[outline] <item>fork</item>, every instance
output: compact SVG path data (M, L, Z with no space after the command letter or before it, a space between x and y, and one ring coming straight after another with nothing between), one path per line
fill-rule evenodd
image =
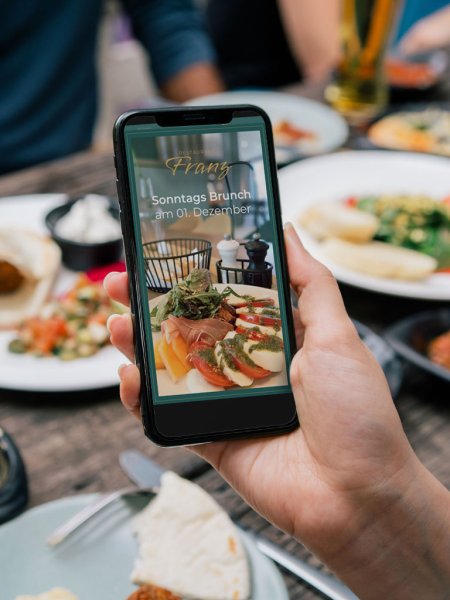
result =
M77 530L99 513L115 502L126 497L147 496L154 496L158 493L159 489L155 487L145 488L139 488L134 486L132 487L124 488L103 496L77 513L51 533L46 540L46 544L51 547L55 547L65 541L73 532Z

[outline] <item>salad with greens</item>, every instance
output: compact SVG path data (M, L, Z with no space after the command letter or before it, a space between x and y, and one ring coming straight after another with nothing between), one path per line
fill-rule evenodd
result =
M425 195L382 195L353 198L349 198L346 203L347 205L372 214L378 217L380 224L375 236L376 240L411 249L434 257L438 262L439 268L445 269L450 267L450 200L438 201Z

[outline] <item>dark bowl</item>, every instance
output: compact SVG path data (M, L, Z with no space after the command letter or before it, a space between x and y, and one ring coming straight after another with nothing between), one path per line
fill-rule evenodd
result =
M46 215L45 220L46 225L50 232L52 238L59 246L62 252L62 262L70 269L76 271L85 271L97 267L117 262L121 258L123 251L123 245L122 238L115 240L97 243L89 243L77 242L62 238L55 233L55 228L57 221L67 214L72 207L80 198L76 198L65 203L53 209ZM120 221L119 210L110 199L109 213L118 221Z
M438 336L450 330L450 309L443 308L435 310L426 311L400 321L389 328L384 335L386 339L403 359L422 369L446 382L450 383L450 370L438 365L429 359L426 352L429 343Z

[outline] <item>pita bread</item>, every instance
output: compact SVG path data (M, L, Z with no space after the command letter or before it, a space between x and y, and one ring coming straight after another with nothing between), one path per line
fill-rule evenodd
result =
M70 592L62 588L55 588L47 592L45 592L37 596L25 595L18 596L15 600L79 600Z
M338 264L358 272L374 276L411 281L424 279L432 274L436 270L438 263L434 258L419 252L382 242L373 242L365 244L355 244L339 239L329 239L322 244L323 252L329 259Z
M50 239L32 232L20 230L13 230L0 229L0 261L6 262L16 268L23 277L23 281L14 292L0 294L0 328L11 328L17 325L26 318L36 315L43 305L49 295L61 261L61 253L59 247Z
M132 581L140 585L148 583L164 588L184 598L200 600L244 600L250 596L250 580L246 554L235 527L229 517L209 495L197 485L182 478L171 472L163 474L161 489L157 497L135 518L134 529L139 541L139 553L132 575Z

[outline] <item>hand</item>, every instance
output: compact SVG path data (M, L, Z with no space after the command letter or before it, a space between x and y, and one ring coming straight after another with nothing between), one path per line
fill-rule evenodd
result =
M403 552L400 541L407 536L406 551L414 540L410 534L412 525L426 506L403 505L423 485L443 491L416 458L404 434L384 376L376 361L361 341L345 310L337 284L331 274L305 251L292 227L287 226L285 236L292 287L300 297L299 320L303 345L291 364L291 377L301 428L287 435L263 439L211 443L191 448L215 467L249 504L274 524L298 538L340 575L363 598L378 598L379 589L375 583L368 591L366 582L378 579L388 598L443 598L443 595L430 596L431 584L426 582L426 596L401 595L410 589L400 565ZM139 374L134 364L121 368L121 398L125 407L139 418ZM133 360L132 328L129 317L113 317L109 323L112 341L129 359ZM109 276L105 283L111 298L127 303L127 282L124 273ZM420 590L415 581L411 589Z
M399 44L399 48L402 53L406 55L418 54L427 52L450 45L450 7L446 7L417 22L403 37Z

